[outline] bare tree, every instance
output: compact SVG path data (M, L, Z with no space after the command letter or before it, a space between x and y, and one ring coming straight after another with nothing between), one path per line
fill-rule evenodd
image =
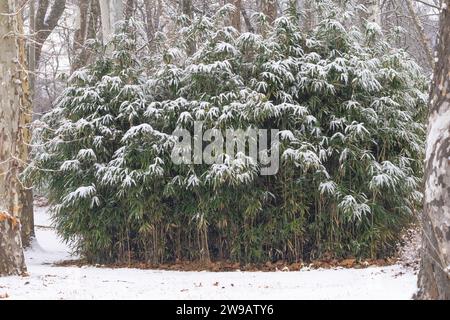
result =
M17 142L19 135L20 94L21 90L20 76L21 68L18 56L18 43L16 37L16 32L18 28L15 13L15 1L0 1L0 77L2 84L0 88L0 275L19 274L26 271L22 248L20 232L20 223L18 218L20 207L20 191L18 179L18 149Z
M58 24L58 22L64 11L66 6L66 0L55 0L50 7L49 0L39 0L38 7L36 12L35 23L35 35L34 39L35 43L35 57L36 65L38 65L41 57L42 47L44 43Z
M31 134L29 126L31 121L36 79L35 75L41 56L42 46L56 26L65 8L66 0L55 0L51 6L48 0L39 0L38 6L36 11L35 0L30 1L30 26L31 40L29 44L28 63L25 55L25 51L21 52L20 61L23 66L28 65L29 76L27 75L25 79L29 78L29 82L24 80L22 83L24 87L22 100L22 106L25 110L22 114L20 127L22 142L20 149L20 157L24 162L28 157L28 146L31 139ZM24 246L28 246L34 234L33 201L33 193L31 188L22 187L20 194L21 198L21 203L20 214L22 222L22 241ZM23 26L22 17L18 15L18 23L17 25L19 33L23 34ZM22 38L19 48L25 48L24 43Z
M74 59L71 64L71 73L81 67L86 65L91 54L85 43L89 39L95 39L96 37L97 26L99 23L100 9L98 0L78 0L78 16L76 28L74 33L73 48L72 46Z
M430 97L430 107L428 125L428 134L426 150L425 187L424 211L422 216L423 236L423 250L418 283L419 291L416 298L423 299L450 299L450 195L449 191L450 185L450 60L450 0L444 0L440 18L440 29L437 48L438 59L435 69Z

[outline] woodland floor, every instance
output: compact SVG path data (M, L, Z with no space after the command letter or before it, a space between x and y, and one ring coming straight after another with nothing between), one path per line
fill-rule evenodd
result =
M49 221L46 207L35 206L36 239L31 248L25 251L29 276L21 277L17 276L0 278L0 299L410 299L416 290L417 272L417 248L419 244L417 235L413 233L408 235L406 245L401 248L399 261L367 261L360 263L350 260L338 262L319 262L312 265L296 265L268 264L261 270L274 272L250 271L243 270L257 270L251 266L245 266L231 272L197 271L177 271L180 270L201 270L200 266L191 264L163 266L165 270L151 269L145 265L132 265L138 268L124 268L119 266L112 268L78 265L68 262L74 259L69 250L58 238ZM235 267L228 265L213 264L205 268L211 270L228 270Z

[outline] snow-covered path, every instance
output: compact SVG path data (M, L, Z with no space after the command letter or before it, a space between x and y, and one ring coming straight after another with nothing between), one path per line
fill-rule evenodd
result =
M83 267L57 267L52 265L53 262L71 258L67 248L58 239L52 228L36 228L37 240L31 249L26 252L29 277L8 277L0 278L0 295L7 293L10 299L410 299L416 288L416 274L398 265L386 267L371 267L364 269L305 270L293 272L191 272ZM37 207L36 224L40 226L50 226L45 210Z

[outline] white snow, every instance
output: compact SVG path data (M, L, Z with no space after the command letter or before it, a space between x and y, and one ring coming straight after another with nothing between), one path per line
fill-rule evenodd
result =
M410 299L416 289L416 276L413 271L398 265L386 267L371 267L364 269L346 269L308 270L284 272L189 272L129 269L124 268L118 269L87 267L61 267L52 265L53 262L72 258L66 246L59 240L50 224L46 209L37 207L36 213L37 239L32 248L25 252L29 276L25 277L12 276L0 278L0 296L6 292L10 299Z

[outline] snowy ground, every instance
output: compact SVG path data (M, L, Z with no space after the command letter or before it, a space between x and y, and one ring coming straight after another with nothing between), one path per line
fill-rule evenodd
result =
M306 270L290 272L192 272L84 267L58 267L51 264L56 261L72 258L66 246L59 241L50 225L45 209L36 207L37 240L26 254L29 277L8 277L0 278L0 297L6 294L12 299L410 299L416 289L416 276L412 270L399 265L387 267L371 267L364 269L350 269Z

